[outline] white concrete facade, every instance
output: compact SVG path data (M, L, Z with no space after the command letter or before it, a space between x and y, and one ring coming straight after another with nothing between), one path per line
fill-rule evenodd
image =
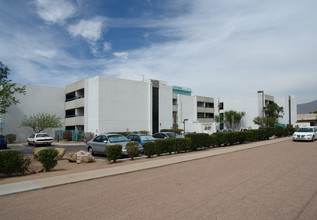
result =
M79 99L84 100L82 105L69 104L66 101L66 111L70 111L76 114L66 118L66 126L74 127L83 126L86 132L92 132L96 134L112 132L135 131L147 131L153 134L153 83L158 89L157 107L158 115L157 130L164 129L168 129L172 128L172 87L167 85L166 82L150 80L146 82L114 78L103 76L98 76L87 79L80 83L77 82L66 87L67 94L73 94L74 98L69 101L71 103L77 101L76 92L84 89L84 96ZM74 118L78 118L77 109L84 108L84 122L81 124L72 123Z
M25 116L30 116L34 114L43 113L56 114L56 116L62 119L61 122L64 123L65 111L65 88L60 88L39 86L29 85L24 85L26 89L26 95L18 94L14 96L21 102L16 105L11 105L8 109L8 113L2 115L3 129L2 133L6 135L7 134L15 134L17 137L17 141L25 141L33 133L33 129L26 127L21 127L20 125ZM46 129L45 131L54 137L54 129ZM18 86L24 86L19 84Z
M185 130L185 133L189 132L190 133L194 132L199 133L207 133L212 134L210 133L216 132L216 124L214 120L214 99L209 97L195 96L179 95L178 93L177 98L177 120L178 128ZM205 103L211 103L210 107ZM202 114L201 118L197 117ZM199 103L203 104L199 107ZM174 99L176 98L174 95ZM208 117L205 116L208 115Z
M279 118L279 123L284 125L291 124L295 125L297 116L297 108L296 101L294 97L274 97L261 92L253 95L245 96L226 97L222 97L218 98L219 105L224 107L217 110L217 115L231 110L239 112L245 112L245 116L241 119L240 128L258 129L256 128L260 127L253 122L254 118L259 116L262 117L264 113L263 112L263 107L270 103L275 102L279 106L284 108L284 114L282 118ZM219 127L216 129L220 129L220 125Z

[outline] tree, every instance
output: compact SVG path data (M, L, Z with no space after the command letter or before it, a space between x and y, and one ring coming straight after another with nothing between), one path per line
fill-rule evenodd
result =
M274 127L277 123L278 125L278 118L283 117L284 110L283 107L278 106L276 103L271 103L269 104L263 108L264 113L265 117L264 118L260 117L259 116L254 118L253 122L258 125L262 127L266 126L267 127Z
M12 80L8 80L8 76L10 73L10 69L6 66L0 61L0 114L3 114L7 113L7 108L11 106L13 104L17 104L20 102L19 101L16 97L12 96L16 93L25 94L25 86L21 87L17 87L16 83L12 83L11 84Z
M245 115L245 112L238 112L232 110L224 112L224 123L226 127L226 128L233 129L237 129L239 126L242 119Z
M231 129L237 129L239 126L242 119L245 115L245 112L238 112L231 110L230 111L226 111L222 117L222 115L218 116L215 116L215 121L221 123L219 122L223 122L225 124L226 128Z
M28 117L26 116L21 122L21 126L27 127L31 127L34 131L34 132L38 133L42 131L47 128L57 128L62 127L61 119L54 114L42 113L37 113L39 114L34 114Z

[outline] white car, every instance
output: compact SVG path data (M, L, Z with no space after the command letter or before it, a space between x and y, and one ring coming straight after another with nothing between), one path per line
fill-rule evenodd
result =
M53 138L51 137L46 133L35 133L33 134L29 137L27 141L28 143L28 145L35 145L33 146L42 145L51 145L52 141L53 143Z
M293 141L315 141L317 138L317 129L314 127L302 127L304 128L299 128L293 135Z

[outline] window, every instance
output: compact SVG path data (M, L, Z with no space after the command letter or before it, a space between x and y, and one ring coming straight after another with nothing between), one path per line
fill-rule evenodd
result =
M204 113L198 113L197 116L199 118L205 118L205 117Z
M212 113L206 113L206 118L214 118L214 114Z
M173 105L177 105L177 99L173 99Z
M197 103L197 107L205 107L205 103L203 102L199 102L199 100Z
M222 102L220 102L218 108L220 109L218 110L223 110L224 108L224 103Z
M212 103L206 102L205 106L207 107L205 108L214 108L214 103Z

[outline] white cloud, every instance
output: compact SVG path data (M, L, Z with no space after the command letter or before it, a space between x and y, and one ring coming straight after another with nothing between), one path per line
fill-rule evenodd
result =
M35 4L37 8L37 12L39 16L43 19L48 22L57 23L62 23L67 19L71 17L75 14L76 10L76 8L71 2L64 0L53 0L55 1L49 0L35 0Z
M112 48L111 43L109 42L104 42L103 46L103 50L106 52L110 51Z
M123 59L127 59L129 54L128 52L114 52L113 55L119 58Z
M69 33L73 36L75 37L80 36L84 38L89 41L96 41L100 39L102 35L103 25L104 27L105 18L103 17L95 17L95 18L87 20L80 20L77 24L71 25L68 28Z

